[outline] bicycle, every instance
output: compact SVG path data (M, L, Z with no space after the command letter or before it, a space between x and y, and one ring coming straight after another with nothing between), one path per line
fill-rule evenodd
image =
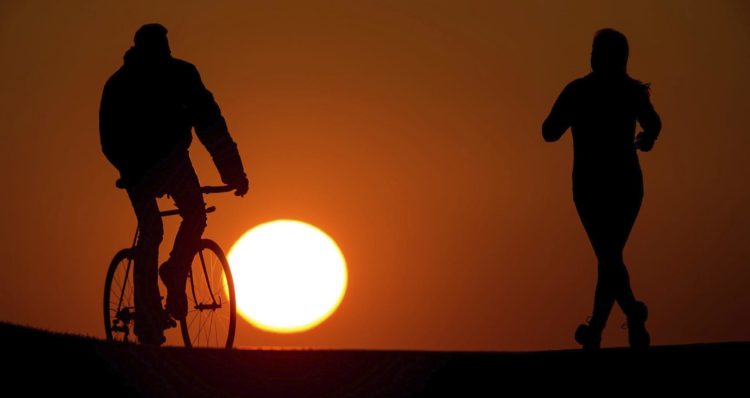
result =
M177 320L169 318L164 330L177 327L178 321L184 347L211 347L232 349L236 323L236 306L234 285L227 259L222 249L214 240L202 239L194 255L186 284L188 303L188 312L185 318ZM133 259L139 231L137 226L132 245L117 252L110 264L105 281L104 298L103 304L105 329L107 340L129 342L135 319L133 272ZM228 186L205 186L200 188L203 194L226 192L234 190ZM160 211L162 217L178 215L179 209ZM206 213L211 213L217 210L215 206L206 207Z

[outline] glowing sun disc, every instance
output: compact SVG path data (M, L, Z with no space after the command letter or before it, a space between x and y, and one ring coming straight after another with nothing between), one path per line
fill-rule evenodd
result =
M292 220L277 220L255 226L240 237L229 252L228 259L234 280L238 313L253 325L263 330L285 333L304 331L319 325L337 309L343 298L347 284L347 272L345 258L334 240L318 228L303 222Z

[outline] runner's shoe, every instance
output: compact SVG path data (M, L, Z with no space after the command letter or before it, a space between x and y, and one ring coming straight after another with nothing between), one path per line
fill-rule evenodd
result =
M575 340L582 345L582 349L585 351L595 351L599 350L601 345L602 329L598 329L592 326L590 322L591 317L587 317L587 324L580 324L575 333Z
M629 344L632 349L640 350L647 349L650 345L650 335L645 326L645 322L648 317L648 310L646 304L640 301L636 301L631 312L627 317L627 321L621 327L628 329L628 338Z

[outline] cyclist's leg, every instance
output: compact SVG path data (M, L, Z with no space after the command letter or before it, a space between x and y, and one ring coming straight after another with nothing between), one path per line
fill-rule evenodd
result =
M138 220L139 234L135 249L134 262L134 296L136 311L135 318L135 333L141 341L146 343L159 342L159 337L163 335L162 323L163 317L158 282L158 254L159 246L163 238L163 228L158 206L153 194L146 184L130 187L127 191Z
M205 207L199 181L187 152L185 152L184 158L177 164L174 175L167 187L166 192L173 198L182 218L169 258L170 267L177 269L181 278L185 278L207 222Z

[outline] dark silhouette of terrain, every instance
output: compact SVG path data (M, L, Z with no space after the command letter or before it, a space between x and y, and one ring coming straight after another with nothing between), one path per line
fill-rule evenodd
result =
M520 392L525 395L536 392L573 392L578 394L635 392L640 393L710 392L714 396L731 391L738 395L747 390L748 358L750 354L750 342L732 342L651 347L648 351L639 352L624 348L608 348L595 352L564 350L536 352L457 352L362 350L216 350L150 346L109 342L89 337L55 333L7 323L0 323L4 366L2 377L5 392L33 396L52 390L59 397L74 393L80 396L331 397L404 396L501 396Z

